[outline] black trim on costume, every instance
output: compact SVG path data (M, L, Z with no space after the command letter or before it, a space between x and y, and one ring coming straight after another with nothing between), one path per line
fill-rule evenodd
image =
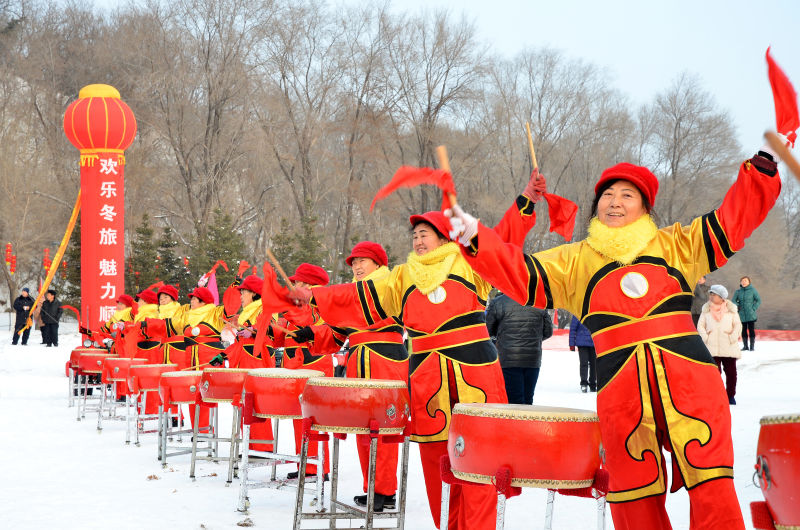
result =
M368 303L366 299L366 295L364 291L363 282L356 282L357 291L362 311L364 315L368 325L373 325L374 323Z
M380 300L376 288L375 288L373 280L367 280L366 284L371 296L377 312L381 320L386 319L387 315L384 311L380 303Z
M460 276L453 274L448 274L447 279L455 281L462 284L475 294L477 290L475 285L464 278Z
M401 302L401 306L400 313L402 315L408 298L416 289L416 285L411 285L406 291L403 295Z
M708 349L703 341L698 334L694 334L683 336L658 340L654 342L659 348L688 359L716 366L716 364Z
M707 221L708 214L702 216L702 221L701 232L703 239L703 243L709 265L710 272L713 272L719 268L716 262L716 258Z
M583 319L582 323L591 333L595 333L615 325L630 321L631 319L625 316L613 314L608 314L599 312L590 314Z
M635 350L636 346L630 346L613 352L608 353L597 358L597 374L598 392L621 370L623 366L631 357Z
M533 215L535 207L535 203L525 196L523 195L518 195L515 202L520 214L528 216Z
M679 311L690 312L693 295L686 293L681 293L665 300L649 313L649 315L654 315Z

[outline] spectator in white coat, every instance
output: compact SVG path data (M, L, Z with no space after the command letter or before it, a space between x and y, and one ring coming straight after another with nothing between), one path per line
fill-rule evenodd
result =
M728 295L727 289L721 285L712 285L709 290L709 301L703 305L702 311L698 323L698 332L708 348L721 372L724 368L726 383L726 390L730 405L736 405L735 397L737 379L736 360L742 357L738 345L738 338L742 329L742 325L736 304L727 299Z

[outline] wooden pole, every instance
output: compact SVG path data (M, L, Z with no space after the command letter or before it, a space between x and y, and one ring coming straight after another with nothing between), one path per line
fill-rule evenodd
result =
M439 168L447 172L452 174L450 166L446 147L443 145L441 145L436 148L435 152L438 162ZM447 192L448 198L452 206L456 206L457 204L456 198L455 194Z
M276 269L290 289L290 290L294 290L295 288L293 284L285 272L272 252L271 249L267 248L266 253L268 257L272 262Z
M768 131L764 133L765 139L772 149L777 153L781 160L781 161L785 163L795 177L800 181L800 164L776 133L772 131Z
M532 164L534 170L538 169L538 164L535 153L534 148L531 131L530 126L528 121L525 125L526 129L529 148Z

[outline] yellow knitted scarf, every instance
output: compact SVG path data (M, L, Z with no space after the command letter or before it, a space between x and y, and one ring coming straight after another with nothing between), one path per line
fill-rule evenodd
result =
M407 259L407 264L411 278L417 288L421 293L426 295L436 289L446 280L457 257L461 253L457 243L449 242L421 256L411 252Z
M238 323L241 328L249 322L253 325L255 325L256 321L262 310L262 300L260 299L252 302L243 308L241 313L238 318Z
M649 214L644 214L637 220L627 225L620 227L610 227L605 225L596 217L591 219L586 241L590 247L602 255L624 265L628 265L634 261L656 235L658 229Z

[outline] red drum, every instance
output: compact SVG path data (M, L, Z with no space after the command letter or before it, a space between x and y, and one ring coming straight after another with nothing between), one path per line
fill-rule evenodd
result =
M462 480L490 484L502 466L511 468L512 486L525 487L574 489L591 486L601 463L599 418L596 413L584 410L515 404L458 403L453 409L448 441L448 451L454 475Z
M167 403L171 405L188 404L194 404L196 401L196 395L199 390L202 373L202 371L174 371L162 373L159 386L159 395L163 403Z
M85 353L103 353L107 351L106 349L95 348L77 347L71 351L70 358L70 367L74 369L74 370L78 369L78 361L81 355Z
M130 366L145 364L148 360L141 358L136 358L132 359L123 357L106 357L103 363L103 382L123 382L127 381Z
M302 418L300 398L308 379L313 378L323 377L324 373L316 370L302 369L270 368L251 369L245 379L244 392L252 392L254 396L254 416L261 418L286 418L297 419Z
M324 432L369 434L371 420L377 420L380 434L398 434L403 432L410 419L409 395L405 382L393 380L342 378L324 378L309 379L302 394L301 402L302 416L312 420L312 430Z
M130 365L127 381L128 379L128 385L131 391L135 393L147 391L158 391L160 379L163 373L176 371L177 364L146 364L144 365Z
M102 372L104 359L111 357L116 357L116 355L103 350L99 350L103 353L95 352L87 352L81 353L78 359L78 368L82 374L101 374Z
M215 403L228 403L233 402L235 398L241 399L241 396L247 374L251 370L240 368L207 368L203 370L200 386L200 391L203 401Z
M756 472L759 478L759 485L777 529L800 528L800 414L764 416L760 421L761 426L757 446L757 455Z

